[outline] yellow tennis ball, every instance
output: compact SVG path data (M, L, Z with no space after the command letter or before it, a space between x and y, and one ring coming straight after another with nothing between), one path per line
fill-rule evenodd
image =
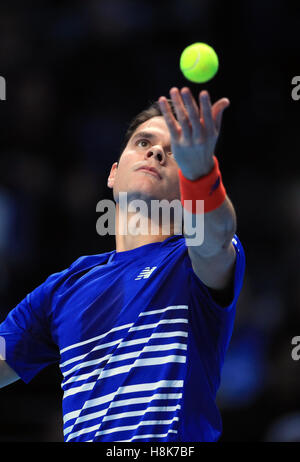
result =
M198 42L187 46L183 51L180 58L180 68L183 74L186 78L192 82L197 83L203 83L208 81L214 77L218 70L219 64L218 57L216 53L212 47L204 43Z

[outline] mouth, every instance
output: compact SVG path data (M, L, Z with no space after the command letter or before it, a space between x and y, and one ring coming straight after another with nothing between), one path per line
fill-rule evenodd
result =
M146 166L142 167L141 167L136 170L138 171L142 171L158 178L161 179L161 177L157 170L155 168L149 167L144 167Z

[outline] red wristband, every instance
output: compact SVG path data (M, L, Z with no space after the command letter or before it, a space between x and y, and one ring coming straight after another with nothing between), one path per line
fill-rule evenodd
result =
M217 158L214 155L214 167L210 173L196 180L190 180L184 177L180 169L179 172L180 187L181 197L181 201L184 208L193 214L197 214L196 204L196 200L204 200L204 213L209 212L219 207L224 201L226 197L226 191L222 182L222 178ZM185 203L188 200L192 200L192 205Z

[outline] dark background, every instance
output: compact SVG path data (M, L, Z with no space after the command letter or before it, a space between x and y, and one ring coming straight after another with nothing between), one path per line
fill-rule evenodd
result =
M8 99L0 103L0 322L10 310L49 275L67 267L81 255L106 252L114 248L114 237L100 237L96 232L96 205L99 200L112 197L105 183L112 163L117 160L125 131L132 117L162 95L168 96L171 86L189 86L196 98L203 88L209 90L213 101L226 95L232 104L224 113L222 132L216 150L227 192L236 209L238 220L237 233L245 248L247 265L244 287L239 301L234 332L224 367L218 401L223 417L224 432L220 441L300 441L300 364L291 357L291 339L300 334L300 299L299 248L300 220L299 134L300 101L291 99L292 78L300 73L299 15L286 1L272 0L224 2L213 0L177 0L154 2L144 0L24 1L9 0L0 3L0 75L6 78ZM60 372L57 367L45 368L28 386L20 381L0 390L0 441L62 441ZM190 84L179 71L179 55L187 45L198 41L206 42L215 48L221 62L216 78L204 85Z

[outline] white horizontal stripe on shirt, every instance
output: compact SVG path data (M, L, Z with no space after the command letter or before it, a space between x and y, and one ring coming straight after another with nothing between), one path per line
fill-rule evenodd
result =
M132 393L144 391L151 391L160 388L183 388L183 380L161 380L159 381L150 383L146 383L131 385L123 386L118 388L115 392L96 398L91 399L86 401L82 409L79 409L71 412L64 415L63 419L64 423L70 420L79 416L83 409L84 409L100 405L113 400L115 396L127 393Z
M154 400L169 400L178 399L182 398L182 393L157 393L155 394L150 396L133 398L115 401L111 403L110 407L112 408L117 407L130 405L146 403L150 402Z
M127 341L122 341L118 347L119 348L147 342L152 339L157 338L168 338L177 336L186 337L188 336L188 333L183 331L174 331L172 332L166 332L154 333L150 336L145 338L143 338Z
M136 351L129 353L122 354L120 355L112 356L108 363L110 363L135 357L139 356L139 354L149 352L156 352L169 350L174 349L180 349L184 350L188 349L186 344L176 343L170 343L172 344L152 345L146 346L141 350Z
M140 313L139 317L144 316L161 313L171 310L177 310L188 309L188 306L186 305L179 305L175 306L169 306L165 308L161 309L154 310L148 311L147 311Z
M106 408L100 411L94 412L78 417L79 414L78 412L76 416L77 418L74 424L64 429L64 434L65 436L72 431L75 425L84 421L91 420L102 416L106 414L109 409L117 407L132 405L147 403L157 400L171 400L178 399L182 398L182 393L158 394L160 393L149 396L129 399L121 400L113 402ZM150 408L145 410L147 412L151 412ZM115 415L120 416L120 413Z
M134 323L124 325L115 327L111 329L107 332L98 336L88 339L84 341L73 344L60 350L61 355L62 354L67 351L71 349L76 348L83 345L87 344L105 337L106 336L113 332L121 330L128 328L130 328Z
M171 412L181 408L180 404L175 406L154 406L147 408L143 410L135 411L131 411L115 414L110 415L103 418L102 422L120 419L133 417L142 416L150 412ZM64 436L70 433L75 426L80 423L86 421L101 417L106 414L110 407L95 413L89 414L78 418L74 424L64 430ZM68 438L72 438L74 434L73 432ZM85 427L86 429L91 428L95 429L93 425L92 427Z
M115 442L130 442L137 439L154 438L160 438L165 437L170 433L179 433L177 432L179 431L170 429L167 433L161 434L155 434L137 435L133 436L131 439L127 440L118 440ZM94 440L90 440L91 443Z
M105 370L101 374L98 380L104 378L120 374L120 373L129 372L132 368L139 367L157 365L164 364L170 362L178 362L182 363L186 362L186 356L176 355L169 355L167 356L151 358L138 359L132 364L111 369Z
M64 392L63 398L73 394L92 389L96 382L104 378L109 377L128 372L133 368L138 367L157 365L164 364L170 362L178 362L182 363L186 362L186 356L176 355L169 355L161 357L140 359L129 365L119 367L106 370L102 369L97 370L89 374L83 374L84 378L80 379L83 380L94 375L100 374L97 381L82 385L78 387L74 387L69 389Z
M128 359L138 357L143 353L148 352L156 352L169 350L174 349L178 349L187 350L187 344L175 343L171 344L155 345L146 346L141 350L134 351L132 352L114 356L111 354L100 358L96 360L88 361L87 362L78 364L64 374L65 377L70 374L70 373L85 367L103 362L105 360L109 360L106 365L111 363ZM76 381L84 380L84 379L101 372L102 368L97 370L93 371L89 374L85 374L78 376L71 377L70 379L63 383L63 385Z
M92 352L97 351L104 348L109 346L113 346L119 343L118 348L122 348L128 346L145 343L152 339L157 338L166 338L178 336L186 337L188 336L187 332L181 331L176 331L172 332L164 332L154 333L150 336L145 338L141 338L133 340L123 342L122 338L113 342L110 342L102 345L98 345L88 352L83 355L71 358L60 365L60 369L72 363L83 359L87 356ZM63 375L65 376L69 375L70 371L71 370L63 371ZM112 352L110 355L114 354Z
M158 421L160 420L154 421L156 420L146 421L142 421L138 424L136 425L126 426L122 426L104 430L100 431L99 431L94 435L96 436L100 436L100 435L112 433L120 431L125 431L133 429L135 429L141 426L156 425L168 425L175 421L179 420L178 416L173 418L174 419L168 420L164 420Z
M175 406L151 406L143 410L139 411L130 411L117 414L114 414L107 416L104 417L102 422L107 421L119 419L132 417L144 415L147 413L152 412L171 412L181 408L180 404Z
M117 326L102 334L83 341L72 344L60 350L60 354L62 354L69 350L98 340L105 337L106 336L113 332L121 330L132 327L135 323L129 323L131 324L120 325L122 326ZM152 314L162 313L169 310L173 310L188 309L188 305L175 305L173 306L169 306L165 308L161 309L148 311L140 313L138 317L145 316Z
M129 332L140 330L151 329L156 327L159 325L164 324L183 323L188 323L188 320L184 318L179 318L177 319L163 319L157 322L157 323L141 325L132 327L129 330Z
M110 353L110 354L97 359L91 360L75 365L74 367L63 373L63 375L65 378L73 372L82 368L98 364L103 361L110 358L113 354L114 353Z
M79 423L94 419L94 418L98 418L101 417L106 414L109 408L110 407L103 409L103 410L79 417L78 418L73 424L68 427L64 429L64 437L71 433L75 425L79 424ZM93 430L95 426L91 427L86 427L87 429L92 428ZM97 423L98 429L99 427L99 423Z
M75 387L68 390L64 392L63 399L70 395L71 395L75 394L79 392L83 392L88 390L92 390L96 383L96 380L95 382L91 382L86 384L84 384L79 387Z
M99 436L104 434L108 434L121 431L125 431L135 429L141 426L154 425L168 425L172 423L174 421L178 420L178 417L174 417L173 419L169 420L160 420L142 421L138 424L136 425L124 426L116 427L109 429L98 431L95 435L95 436ZM85 428L71 434L69 436L66 441L70 441L72 439L85 433L88 433L97 429L97 426L99 429L99 424L92 427Z
M96 346L91 350L82 355L75 357L71 358L63 363L60 364L60 368L62 368L72 363L80 360L85 358L87 356L92 352L111 346L113 346L118 344L124 339L122 338L119 339L114 341L99 345Z

